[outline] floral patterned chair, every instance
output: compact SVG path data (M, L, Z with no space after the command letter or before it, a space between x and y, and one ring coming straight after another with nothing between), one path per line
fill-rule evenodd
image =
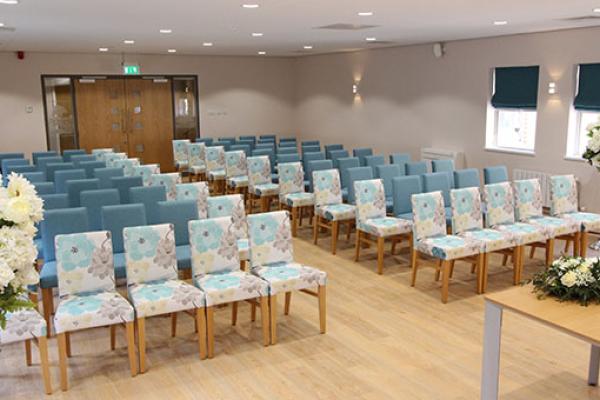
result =
M202 181L206 180L206 168L205 155L206 147L204 143L191 143L187 146L188 152L189 167L188 169L190 173L190 180Z
M460 236L447 234L445 208L442 191L412 195L413 229L412 275L411 286L415 285L420 255L423 254L440 260L436 267L436 280L442 273L442 284L441 299L443 303L447 303L449 280L453 262L457 260L463 260L476 265L478 275L479 277L483 266L482 241Z
M62 391L67 390L67 356L70 356L70 334L75 331L98 327L111 326L111 349L115 349L115 325L125 324L127 337L130 368L132 377L137 374L134 339L134 310L130 303L116 291L111 234L107 231L94 232L59 235L55 236L56 258L60 302L54 317L54 326L58 339L61 385Z
M487 270L489 259L489 254L496 252L505 255L511 254L513 258L513 281L516 286L520 281L520 272L522 263L521 256L523 246L520 244L515 235L507 231L484 228L483 215L481 199L481 193L479 187L471 187L467 188L450 190L451 204L452 226L452 234L468 239L473 239L481 242L483 247L481 248L484 258L478 281L478 293L484 293L487 282ZM450 277L452 277L452 268L451 266Z
M378 258L378 274L383 274L383 268L384 246L386 238L392 240L392 255L394 252L396 243L404 239L412 243L412 223L408 220L386 216L386 202L384 186L382 179L373 179L375 180L356 181L354 184L356 196L356 238L355 261L358 261L360 254L360 249L363 242L377 245Z
M533 258L536 247L545 247L546 251L546 265L550 265L554 258L554 243L555 239L579 242L580 225L570 220L563 219L549 216L544 216L542 210L542 195L539 180L536 179L513 181L515 200L515 217L517 221L528 223L538 227L545 235L547 241L532 245L531 249L530 258Z
M173 153L174 163L175 168L179 171L187 170L189 165L188 154L188 150L187 146L190 144L190 140L186 139L182 139L178 140L172 140Z
M249 258L249 250L248 229L243 196L239 194L232 194L234 195L218 196L208 198L208 218L231 217L233 224L233 232L237 239L237 244L239 252L239 257L243 265Z
M198 212L198 218L203 219L208 218L208 210L209 188L207 182L193 182L195 183L176 184L176 200L192 200L196 201Z
M127 154L125 153L119 153L107 152L102 154L102 161L104 161L105 162L107 167L114 167L114 162L117 160L122 160L127 159Z
M247 158L245 152L240 150L241 151L230 151L225 153L226 161L226 174L227 192L234 193L244 193L248 186Z
M113 161L113 167L118 167L123 169L124 175L126 177L130 177L134 176L134 168L140 166L140 162L138 158L129 158L125 159L121 159Z
M91 154L94 155L97 161L104 161L104 157L103 154L108 153L112 153L115 151L111 148L99 148L95 149L92 149Z
M289 163L281 163L278 165L279 181L279 196L280 208L291 212L292 234L294 238L297 234L297 228L302 219L305 212L313 213L314 209L314 194L305 192L304 175L303 167L301 162L293 162Z
M271 201L279 194L279 185L272 183L271 168L270 161L268 156L247 157L248 167L249 190L250 212L254 209L254 201L260 199L261 206L260 208L262 212L269 212Z
M270 321L271 335L271 344L275 344L277 340L277 330L276 326L277 314L277 294L285 292L285 305L284 314L288 315L290 310L291 296L292 291L297 290L318 298L319 303L320 331L323 335L326 331L326 288L327 274L322 271L294 262L292 241L289 215L284 211L248 215L250 242L251 269L253 274L268 282L269 288ZM314 288L318 290L310 290Z
M314 211L313 236L314 245L318 243L318 235L321 228L331 230L332 237L331 248L332 254L336 254L339 229L339 224L347 224L347 238L349 239L356 215L356 206L342 203L342 196L339 172L336 168L335 169L316 171L313 174L313 180L315 203Z
M214 354L214 334L213 329L214 307L223 304L232 303L232 325L236 324L237 318L238 302L247 301L251 303L253 308L260 303L263 338L263 343L266 347L269 343L268 293L268 286L266 282L253 275L240 270L240 263L237 246L236 228L232 218L228 217L189 221L189 234L192 253L192 274L194 284L205 293L206 314L207 318L208 358L212 358Z
M177 185L182 182L181 175L178 173L162 173L160 174L155 174L151 175L150 180L149 186L164 186L166 189L167 200L177 200Z
M133 168L133 176L142 176L143 186L151 186L152 175L159 174L161 173L159 164L147 164L139 166Z
M579 211L577 184L574 175L563 175L561 176L555 176L551 177L551 196L552 200L551 209L551 215L556 217L573 221L580 226L580 244L575 240L575 253L582 257L586 257L588 243L588 231L600 232L600 214L597 214Z
M32 339L38 346L41 367L45 391L46 394L51 394L52 390L48 359L47 332L47 324L43 317L34 309L24 309L16 312L10 312L6 314L6 326L4 329L0 328L0 346L12 343L21 342L25 342L26 358L26 362L28 366L32 365L31 343ZM28 299L22 298L26 301Z
M226 168L225 155L225 151L223 146L206 147L206 167L208 179L212 186L212 192L216 194L224 194L225 190Z
M195 287L178 279L174 226L170 224L148 226L128 227L123 230L126 261L128 296L135 309L138 332L140 370L143 374L146 370L145 318L159 315L170 314L172 319L172 337L176 335L177 312L192 311L199 330L198 339L201 360L206 358L205 315L204 304L204 293Z

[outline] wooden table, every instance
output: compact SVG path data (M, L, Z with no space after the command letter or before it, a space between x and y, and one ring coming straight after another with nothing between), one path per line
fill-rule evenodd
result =
M591 344L591 353L589 366L588 381L589 385L598 385L600 358L600 305L590 305L586 307L570 302L559 302L555 299L550 297L540 301L533 292L531 284L488 295L485 298L485 315L483 361L481 383L481 400L498 399L498 391L502 314L504 309L512 311L583 340Z

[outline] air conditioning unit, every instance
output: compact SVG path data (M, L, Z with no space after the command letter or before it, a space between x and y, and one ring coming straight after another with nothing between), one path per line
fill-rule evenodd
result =
M464 154L458 151L445 149L435 148L421 148L421 160L428 161L442 159L450 159L454 161L455 167L456 169L460 169L464 168Z

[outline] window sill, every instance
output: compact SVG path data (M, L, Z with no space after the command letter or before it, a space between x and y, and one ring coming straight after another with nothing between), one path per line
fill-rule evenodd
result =
M566 155L565 157L564 155L564 160L571 161L575 161L580 162L587 163L587 160L586 160L581 157L576 156L572 156Z
M519 155L522 155L534 157L535 155L535 151L521 150L514 149L510 149L491 147L485 147L485 151L504 153Z

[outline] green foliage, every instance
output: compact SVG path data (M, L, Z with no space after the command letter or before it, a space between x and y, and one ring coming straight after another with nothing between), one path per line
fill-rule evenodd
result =
M5 288L5 289L0 295L0 329L5 329L6 325L6 315L10 312L14 312L25 309L34 308L35 306L31 301L22 296L24 289L22 288L16 290L10 285Z

